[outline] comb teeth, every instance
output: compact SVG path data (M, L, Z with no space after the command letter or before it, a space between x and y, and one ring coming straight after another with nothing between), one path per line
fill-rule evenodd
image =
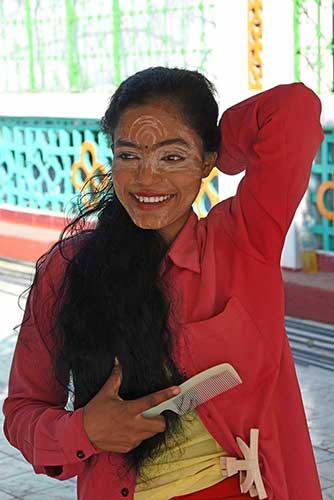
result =
M226 370L218 374L200 382L192 388L182 394L178 395L173 402L176 408L178 414L182 415L195 408L199 405L232 388L239 384L241 381L227 370Z

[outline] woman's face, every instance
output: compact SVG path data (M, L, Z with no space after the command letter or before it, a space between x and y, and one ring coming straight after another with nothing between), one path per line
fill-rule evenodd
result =
M116 195L136 225L142 228L158 230L167 243L172 242L187 220L193 203L200 189L202 179L208 176L216 161L217 153L209 153L204 159L202 141L198 134L183 121L174 105L166 99L160 99L152 103L129 108L123 112L119 124L115 130L112 148L113 153L112 174Z

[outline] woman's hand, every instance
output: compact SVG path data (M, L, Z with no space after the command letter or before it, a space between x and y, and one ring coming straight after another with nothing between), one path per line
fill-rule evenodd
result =
M140 414L148 409L161 403L173 397L180 392L179 386L174 386L131 401L123 400L118 394L122 379L121 367L117 360L111 375L97 394L87 404L84 408L83 418L85 430L91 442L98 451L109 451L121 453L126 453L137 447L142 441L156 434L165 430L166 426L165 420L163 416L146 418Z

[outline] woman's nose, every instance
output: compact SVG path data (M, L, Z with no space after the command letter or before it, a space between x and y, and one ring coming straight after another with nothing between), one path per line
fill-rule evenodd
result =
M148 160L141 162L137 170L136 175L137 180L139 180L142 182L149 181L153 178L151 177L155 177L160 174L159 173L157 163L153 160Z

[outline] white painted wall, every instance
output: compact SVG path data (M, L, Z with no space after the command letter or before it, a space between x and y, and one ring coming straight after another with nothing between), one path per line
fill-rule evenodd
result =
M263 88L268 89L280 84L291 83L294 81L294 49L293 26L293 0L263 0L263 50L262 54L263 64Z
M247 12L248 0L226 1L228 0L216 0L215 5L216 12L215 15L216 23L214 52L215 54L217 80L215 81L220 97L219 103L222 111L242 98L247 97L250 93L248 89L248 58L247 25Z

